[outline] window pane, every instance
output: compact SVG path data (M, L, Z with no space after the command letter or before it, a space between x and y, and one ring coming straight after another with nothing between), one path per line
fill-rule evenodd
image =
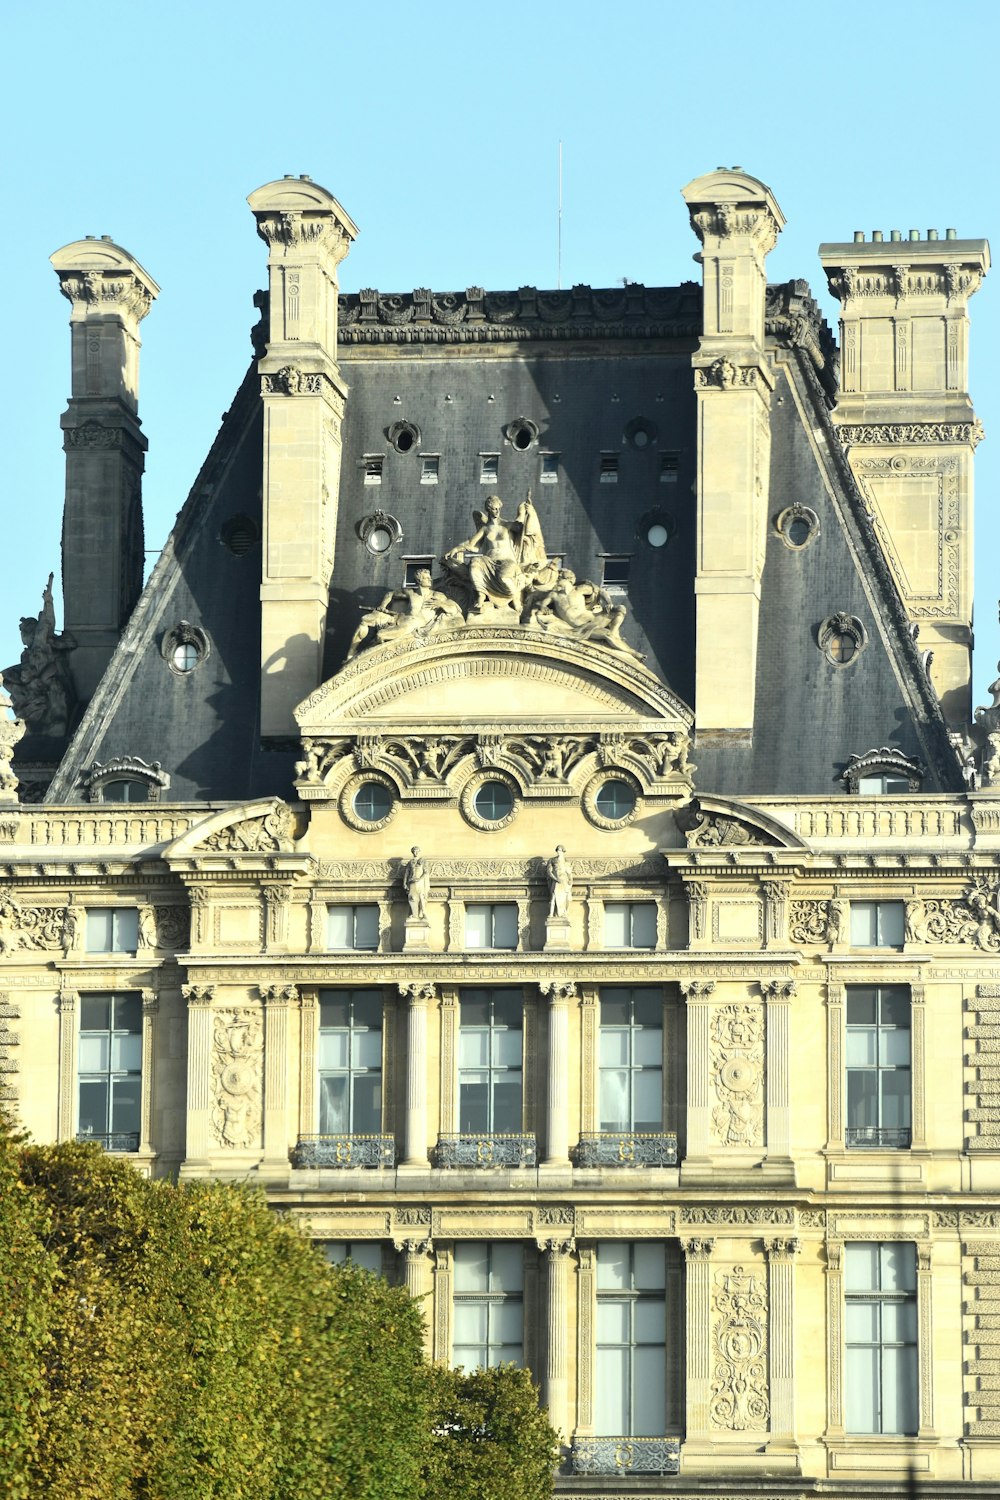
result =
M520 1346L523 1338L523 1328L522 1305L519 1298L507 1298L499 1304L492 1304L491 1333L491 1340L505 1346Z
M648 1290L659 1290L665 1287L665 1262L663 1245L657 1242L636 1244L633 1248L634 1284L637 1289Z
M353 1037L353 1053L352 1064L355 1068L378 1069L381 1063L381 1031L374 1029L354 1030Z
M884 1291L914 1291L916 1287L916 1269L915 1246L910 1243L893 1243L884 1244L880 1248L881 1274L881 1286Z
M662 1345L652 1344L636 1349L633 1358L634 1379L633 1384L633 1411L631 1434L638 1436L659 1436L663 1434L665 1413L665 1352Z
M507 1244L494 1244L492 1248L490 1289L494 1291L519 1292L523 1285L523 1251L520 1243L514 1242Z
M851 1343L875 1345L879 1340L879 1305L873 1302L847 1300L845 1324L847 1341Z
M507 1068L521 1068L522 1034L520 1030L501 1029L492 1033L493 1051L493 1065Z
M879 1018L882 1024L906 1028L910 1027L910 991L904 987L886 987L879 991L880 1011Z
M117 1034L112 1037L111 1058L111 1066L114 1071L125 1072L137 1072L141 1070L142 1052L142 1040L140 1035L130 1033L123 1035Z
M633 1062L637 1064L659 1068L662 1061L662 1032L657 1028L647 1026L634 1032L634 1049Z
M873 1025L877 1019L877 993L874 988L862 987L850 987L847 991L846 1015L848 1025Z
M453 1366L467 1371L479 1368L483 1365L486 1352L484 1345L466 1345L460 1344L456 1341L453 1345Z
M846 1425L849 1432L861 1434L878 1432L879 1428L879 1398L878 1375L879 1355L876 1349L848 1347L846 1361Z
M662 1076L659 1069L650 1069L635 1075L633 1087L634 1101L633 1113L634 1117L632 1128L638 1131L658 1131L662 1124Z
M486 1292L489 1288L489 1248L486 1242L468 1242L456 1244L454 1254L454 1284L456 1292Z
M654 948L656 941L656 909L654 903L632 903L632 946L638 948Z
M465 911L465 935L467 947L479 949L488 947L490 934L490 907L483 905L467 905Z
M108 1129L108 1080L81 1081L79 1089L79 1130L81 1134L105 1134Z
M492 1130L496 1133L520 1133L522 1120L520 1076L507 1076L494 1081L493 1100L493 1119Z
M882 1308L882 1334L884 1342L891 1344L915 1343L917 1335L917 1312L915 1300L909 1299L898 1302L887 1301Z
M512 1030L520 1031L522 1026L523 1010L523 1002L521 992L508 989L493 991L492 1000L492 1019L495 1026L504 1026Z
M663 1002L661 992L655 989L643 989L633 991L633 1020L638 1025L655 1028L658 1032L662 1027L663 1017Z
M595 1428L596 1434L619 1435L628 1432L628 1354L626 1350L598 1347L596 1361Z
M113 1001L112 1019L114 1029L140 1034L142 1029L142 1020L141 999L139 995L134 993L116 997Z
M876 902L850 902L850 936L852 944L860 946L875 946L877 942L877 927Z
M606 947L629 947L629 911L626 903L605 903L604 912L604 942Z
M628 1025L630 1017L630 992L626 990L602 990L600 998L600 1020L602 1026ZM606 920L609 909L615 909L606 903L605 911Z
M379 912L376 904L366 904L355 907L355 921L354 946L360 950L377 950L379 935Z
M462 991L460 999L460 1022L462 1027L485 1026L490 1023L490 1001L489 992L478 990Z
M666 1336L665 1317L665 1304L663 1300L655 1299L642 1299L635 1306L635 1321L634 1328L636 1344L663 1345Z
M328 947L333 948L350 949L353 944L353 908L346 906L333 906L328 909Z
M885 946L902 946L904 941L904 904L900 902L878 902L879 944Z
M487 1334L487 1307L485 1303L466 1301L455 1302L454 1311L454 1341L456 1345L485 1345Z
M602 1067L611 1067L617 1065L627 1065L629 1061L629 1032L621 1029L609 1030L602 1025L600 1036L600 1063Z
M113 924L113 913L110 909L106 910L87 910L86 919L86 947L89 952L107 952L112 950Z
M80 1037L79 1056L79 1070L81 1074L108 1072L110 1057L110 1037L106 1032L103 1035L84 1035Z
M483 1133L489 1130L488 1115L488 1086L485 1081L461 1080L460 1085L460 1119L459 1128L461 1133Z
M364 1243L353 1242L349 1247L349 1258L357 1265L377 1275L382 1276L382 1253L380 1244L376 1242Z
M138 1133L140 1129L141 1111L141 1092L139 1079L135 1076L124 1080L113 1080L112 1088L111 1130L117 1132Z
M345 991L323 991L320 997L320 1020L321 1028L337 1026L346 1026L350 1018L350 994Z
M490 1032L483 1030L467 1030L463 1027L459 1036L459 1063L462 1068L485 1068L489 1061Z
M354 1104L351 1128L355 1134L378 1134L381 1128L381 1081L379 1073L372 1073L354 1079Z
M348 1111L348 1080L346 1075L320 1077L320 1134L336 1134L345 1133L349 1130Z
M114 914L114 951L134 953L138 945L138 910L133 909L117 909Z
M598 1300L597 1311L597 1341L601 1344L621 1344L630 1342L630 1303L612 1300Z
M349 1032L345 1029L320 1031L319 1044L319 1066L321 1071L348 1067Z
M83 995L81 999L81 1031L102 1030L108 1030L110 1025L110 1018L111 1000L109 996L103 995Z
M905 1029L880 1030L880 1063L883 1067L887 1066L908 1068L910 1060L910 1032Z
M626 1289L630 1287L630 1265L628 1247L624 1242L615 1242L608 1241L597 1244L597 1290Z
M601 1131L626 1130L632 1128L629 1116L627 1080L628 1076L624 1070L601 1069L600 1078L600 1101Z
M493 944L494 948L513 950L517 948L517 908L515 904L496 904L493 909Z
M845 1286L848 1291L867 1291L879 1288L879 1275L878 1266L879 1246L875 1244L846 1244L844 1253L845 1269Z
M847 1123L850 1128L876 1127L879 1123L878 1112L877 1074L873 1072L852 1071L848 1073Z
M856 1027L848 1029L846 1037L846 1061L848 1067L873 1067L876 1062L876 1028L864 1028Z
M882 1431L889 1433L915 1433L918 1425L917 1362L915 1346L901 1349L885 1349L883 1353L883 1412Z

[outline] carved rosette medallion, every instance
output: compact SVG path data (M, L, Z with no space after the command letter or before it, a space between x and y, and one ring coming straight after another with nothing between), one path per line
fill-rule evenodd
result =
M211 1114L212 1135L220 1146L230 1149L246 1149L259 1144L262 1121L262 1092L263 1032L259 1011L248 1007L216 1012L212 1048L212 1069L214 1096Z
M767 1303L764 1282L741 1265L716 1272L713 1294L714 1320L712 1334L713 1373L709 1414L711 1425L731 1431L766 1431L769 1420L767 1359Z
M761 1007L738 1003L717 1008L712 1020L711 1059L713 1083L718 1102L712 1112L712 1122L716 1138L724 1146L752 1147L763 1144L764 1027Z

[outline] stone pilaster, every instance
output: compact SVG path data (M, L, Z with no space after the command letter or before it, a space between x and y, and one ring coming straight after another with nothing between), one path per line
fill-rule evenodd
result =
M790 1037L790 1002L797 989L793 980L779 980L761 981L760 988L766 1004L765 1032L766 1036L766 1140L769 1161L791 1160L790 1087L791 1060Z
M428 1058L428 1011L436 998L436 989L432 984L411 983L399 985L399 992L407 1001L407 1046L404 1118L404 1153L403 1166L427 1168L428 1164L427 1076Z
M771 1443L784 1446L793 1444L795 1439L794 1376L794 1262L800 1248L798 1239L776 1239L765 1239L769 1277L769 1307L768 1340L770 1363L770 1389Z
M569 1005L577 996L576 984L571 981L553 980L544 982L539 986L541 993L549 998L548 1052L546 1134L546 1166L565 1167L569 1165Z
M209 1151L209 1128L211 1104L211 1061L213 985L189 984L181 988L188 1007L186 1156L181 1175L199 1175L207 1162Z
M758 619L769 503L770 399L774 383L764 351L766 260L785 221L769 188L739 169L719 170L697 179L682 190L702 248L704 324L701 340L693 361L698 406L697 565L695 584L697 615L695 698L699 736L714 730L751 730L754 720Z
M141 481L147 444L138 416L140 325L160 289L138 262L108 237L89 238L65 246L50 257L64 295L70 301L72 371L70 403L61 420L66 454L66 487L62 547L66 637L72 639L70 666L77 697L85 703L92 695L141 592L144 562Z
M156 1021L159 1008L159 998L155 989L143 989L141 993L142 1001L142 1060L140 1134L139 1154L151 1154L154 1148L152 1136L152 1114L154 1089L153 1072L156 1055L155 1037Z
M687 1143L684 1168L704 1166L710 1156L711 1126L711 1040L710 1035L711 997L715 989L715 982L710 980L680 980L680 988L686 999L687 1023Z
M288 1093L289 1041L290 1014L298 1002L298 990L292 985L273 985L260 987L260 997L264 1005L264 1097L263 1120L264 1169L279 1167L287 1173L289 1140Z
M430 1358L434 1353L433 1346L434 1323L431 1306L431 1292L430 1257L434 1249L432 1242L429 1238L415 1239L404 1240L402 1247L403 1271L403 1281L409 1296L418 1303L425 1321L425 1351Z
M76 1128L77 1114L77 1089L78 1025L79 997L76 992L66 989L60 991L57 1000L59 1035L59 1103L58 1140L72 1140Z
M715 1243L713 1239L693 1238L681 1241L686 1260L685 1348L686 1358L686 1435L689 1440L704 1443L709 1439L709 1404L711 1389L711 1258Z
M575 1247L572 1239L550 1239L544 1243L546 1275L546 1337L544 1391L550 1422L558 1434L566 1435L571 1427L568 1407L568 1358L569 1338L568 1315L568 1282L570 1259Z
M307 178L285 177L256 190L248 199L260 235L268 245L269 327L266 353L259 363L264 407L263 466L264 537L263 544L261 671L261 730L265 738L295 733L294 707L320 683L329 583L333 567L336 514L340 480L341 428L347 391L337 364L338 268L358 230L334 197Z

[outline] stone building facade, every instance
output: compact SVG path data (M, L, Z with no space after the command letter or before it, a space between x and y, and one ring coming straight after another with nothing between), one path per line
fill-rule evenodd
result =
M14 707L0 718L0 1095L38 1139L94 1138L147 1174L251 1180L338 1258L350 1255L424 1298L429 1354L468 1365L513 1359L532 1368L564 1444L562 1495L860 1495L910 1482L939 1497L995 1492L1000 1468L1000 709L971 710L972 453L982 434L967 392L968 301L990 265L986 241L897 235L823 245L821 259L843 311L835 342L802 281L768 285L765 261L785 221L771 190L739 169L718 169L683 189L704 278L678 287L339 295L338 267L358 231L334 197L305 177L268 183L249 199L269 262L252 362L149 582L142 588L138 328L159 289L135 259L110 241L82 240L52 257L72 314L73 392L63 422L67 460L63 631L47 591L6 684Z

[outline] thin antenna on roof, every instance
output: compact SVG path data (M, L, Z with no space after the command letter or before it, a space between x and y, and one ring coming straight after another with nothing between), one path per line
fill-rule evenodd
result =
M563 163L562 140L558 144L558 203L557 226L557 289L561 289L561 263L562 229L563 172Z

